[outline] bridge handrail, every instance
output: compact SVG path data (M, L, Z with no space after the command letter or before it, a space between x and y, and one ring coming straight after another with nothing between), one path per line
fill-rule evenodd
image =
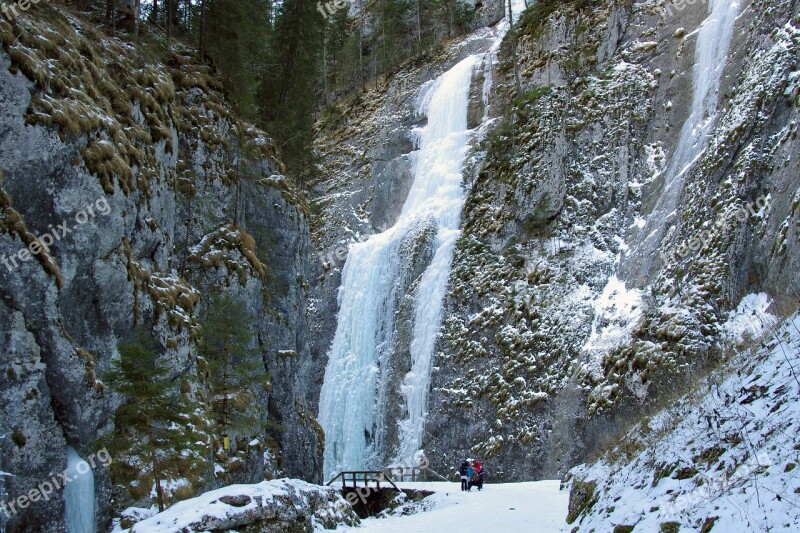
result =
M340 472L329 481L326 483L326 487L332 485L337 479L341 478L342 482L342 489L346 488L348 481L352 481L354 489L358 487L358 482L362 480L367 488L370 481L375 481L378 489L380 489L380 483L383 481L389 482L396 491L401 492L399 488L391 478L390 476L383 472L379 471L373 471L361 470L359 471L344 471ZM368 478L367 475L371 475L375 477ZM347 480L349 476L351 480ZM358 475L362 477L359 479Z
M401 479L398 481L403 482L408 481L406 478L410 475L412 482L429 480L427 474L431 474L441 480L446 482L451 481L429 467L425 466L395 466L393 467L388 467L384 470L387 474L392 474L399 473Z

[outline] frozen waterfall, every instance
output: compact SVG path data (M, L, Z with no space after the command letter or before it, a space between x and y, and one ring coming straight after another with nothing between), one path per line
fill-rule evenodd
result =
M428 124L419 131L419 150L414 181L398 221L392 228L351 247L342 275L337 329L331 349L321 394L319 420L326 433L325 477L340 470L380 466L384 430L387 423L382 417L386 402L401 400L388 398L382 378L386 373L389 351L393 344L394 318L399 281L401 245L432 223L436 229L434 258L422 276L416 292L415 322L411 346L412 368L401 386L408 417L403 423L403 452L412 456L417 450L424 418L433 347L440 324L444 297L464 199L461 169L472 133L467 129L467 104L472 73L481 56L469 56L439 78L423 87L417 105L428 118Z
M677 143L664 179L664 188L645 226L640 234L644 245L643 249L637 249L644 258L653 258L667 228L674 215L683 191L686 176L706 148L708 136L716 122L720 84L726 65L734 28L739 9L740 0L709 0L709 16L704 20L697 32L693 72L693 93L690 115L683 124Z
M73 447L67 446L67 476L71 481L64 486L65 511L65 522L68 533L95 533L95 508L94 477L92 469L86 461L82 459Z

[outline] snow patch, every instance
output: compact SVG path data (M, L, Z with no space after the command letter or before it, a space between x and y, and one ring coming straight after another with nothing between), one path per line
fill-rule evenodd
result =
M723 333L737 345L742 343L748 338L760 338L777 323L778 318L767 312L773 300L765 293L746 295L740 302L736 309L730 312L727 321L722 325Z
M614 274L609 280L601 295L593 304L595 316L592 325L592 331L589 339L584 346L583 351L594 352L599 357L606 354L631 338L631 334L642 319L643 307L642 291L638 289L628 289Z

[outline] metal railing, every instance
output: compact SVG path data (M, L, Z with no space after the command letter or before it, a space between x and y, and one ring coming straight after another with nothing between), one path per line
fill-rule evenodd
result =
M442 481L449 481L448 479L427 467L396 466L388 468L385 471L386 475L390 476L395 480L399 482L409 482L430 481L434 478L437 478Z
M341 479L342 485L342 489L348 488L348 483L352 483L352 487L357 488L361 482L365 488L369 488L369 484L374 482L377 489L381 489L380 485L383 481L389 484L397 491L400 492L400 490L392 479L387 473L379 471L343 471L338 474L325 485L329 486L339 479Z

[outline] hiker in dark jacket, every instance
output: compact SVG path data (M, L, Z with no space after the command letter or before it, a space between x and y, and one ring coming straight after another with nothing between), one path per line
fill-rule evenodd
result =
M468 478L469 480L468 472L470 467L468 461L464 460L460 466L459 471L461 482L461 491L468 491Z

